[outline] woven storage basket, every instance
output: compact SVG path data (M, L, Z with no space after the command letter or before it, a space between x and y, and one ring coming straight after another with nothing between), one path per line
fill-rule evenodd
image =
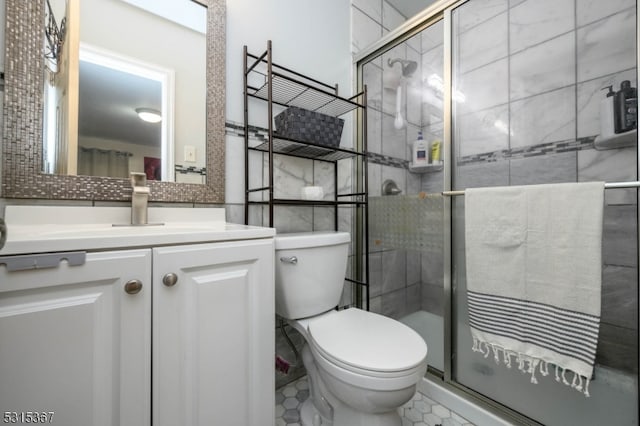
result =
M302 141L334 147L338 147L340 142L344 122L341 118L334 117L297 107L289 107L274 117L277 135Z

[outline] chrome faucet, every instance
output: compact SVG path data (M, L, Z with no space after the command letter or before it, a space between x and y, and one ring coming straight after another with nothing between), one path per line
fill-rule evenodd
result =
M132 225L148 225L148 200L150 193L150 188L146 184L146 173L130 172L130 178L132 186L131 224Z

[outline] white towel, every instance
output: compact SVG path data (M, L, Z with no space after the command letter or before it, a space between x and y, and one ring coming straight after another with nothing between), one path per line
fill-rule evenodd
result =
M556 378L589 396L588 385L593 371L599 330L601 297L601 249L604 195L604 184L600 182L577 183L465 189L466 266L469 321L474 342L473 349L488 357L492 350L497 363L502 359L508 368L514 360L521 371L531 374L531 382L536 383L536 370L546 376L549 363L555 366Z

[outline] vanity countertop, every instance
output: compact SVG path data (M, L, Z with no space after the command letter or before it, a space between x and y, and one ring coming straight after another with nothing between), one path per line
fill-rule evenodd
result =
M130 208L124 207L31 206L6 206L4 219L7 225L7 238L5 246L0 251L0 255L7 255L81 250L127 249L165 245L228 241L263 238L272 238L276 229L235 224L225 222L225 208L179 208L151 207L148 211L148 223L159 225L130 226Z

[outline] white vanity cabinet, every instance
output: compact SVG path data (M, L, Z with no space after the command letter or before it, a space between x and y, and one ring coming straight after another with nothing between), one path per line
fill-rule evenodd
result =
M37 423L31 420L35 412L47 423L72 426L101 425L142 425L150 423L151 277L151 249L88 253L82 266L68 266L64 260L55 268L16 271L10 272L0 264L0 412L4 422L18 424ZM129 288L143 286L137 294L127 294L124 289L130 280Z
M274 423L274 355L275 303L273 282L274 268L273 239L154 248L153 256L153 426L197 425L244 426L263 426Z
M164 229L120 230L105 226L101 233L116 237L61 241L65 250L89 243L84 264L69 267L65 259L54 267L10 272L0 257L0 413L53 412L53 424L73 426L99 425L172 426L261 426L274 424L274 341L275 319L273 230L229 224L211 225L191 223L187 225L167 225ZM6 258L23 254L20 230L16 225L13 238L0 254ZM145 232L146 247L122 250L113 249L137 242L134 232ZM42 247L50 243L43 237L38 243ZM120 241L117 233L128 233ZM194 228L189 235L181 232Z

